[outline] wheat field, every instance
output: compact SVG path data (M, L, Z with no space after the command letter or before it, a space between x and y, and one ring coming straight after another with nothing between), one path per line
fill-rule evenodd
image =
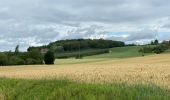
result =
M148 84L152 83L160 86L164 86L169 88L170 84L170 54L163 54L159 55L153 55L144 57L140 57L124 59L113 59L115 60L110 59L102 61L100 60L95 62L71 64L53 65L44 65L24 66L14 66L0 67L0 77L14 78L33 79L52 79L56 78L57 79L64 78L76 81L84 82L97 83L108 83L117 82L138 83L143 83Z

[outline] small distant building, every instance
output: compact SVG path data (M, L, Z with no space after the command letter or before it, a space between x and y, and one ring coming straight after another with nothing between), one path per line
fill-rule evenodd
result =
M48 52L50 50L46 48L42 48L44 49L41 49L41 53L44 54Z

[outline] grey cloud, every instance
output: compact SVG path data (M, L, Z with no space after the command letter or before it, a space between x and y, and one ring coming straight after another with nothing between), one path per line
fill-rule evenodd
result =
M134 32L136 31L132 32L128 32L124 35L115 35L107 38L113 40L126 41L131 43L134 42L139 41L143 42L147 40L148 43L148 39L150 41L156 39L157 39L158 33L156 30L150 30L145 29L138 31Z
M150 39L154 38L157 31L153 31L153 23L158 19L170 16L169 12L170 8L170 4L169 0L163 0L165 1L157 0L0 0L0 42L1 40L0 46L0 50L4 50L20 43L21 43L23 50L30 45L37 45L46 44L49 42L62 39L71 38L104 38L127 41L133 41L145 39ZM117 36L113 36L109 37L105 35L110 32L116 32L115 27L111 27L118 24L123 27L128 27L133 30L122 30L129 34L128 38L121 35ZM169 28L168 24L163 27ZM5 47L3 42L1 41L6 41ZM107 30L107 26L109 26L110 30ZM141 29L147 28L148 29L143 30ZM140 29L142 31L136 31Z
M143 29L143 30L135 32L133 32L129 33L129 35L126 40L127 41L141 40L144 39L156 39L156 37L158 34L159 33L155 30L153 30Z

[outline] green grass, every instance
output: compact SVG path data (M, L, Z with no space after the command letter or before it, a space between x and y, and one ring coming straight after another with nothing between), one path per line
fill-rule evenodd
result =
M142 56L142 53L137 52L143 47L141 46L127 46L125 47L119 47L110 49L111 53L101 54L102 55L97 55L86 57L87 58L122 58L137 57ZM152 53L149 54L146 53L146 54L143 55L149 55Z
M138 52L140 48L141 50L142 46L128 46L126 47L119 47L110 49L111 52L109 53L102 54L91 56L84 57L83 59L77 59L73 58L65 59L56 59L55 64L59 65L64 64L74 64L85 63L96 62L110 60L123 58L138 57L143 56L141 55L143 54ZM145 55L150 55L154 53L146 53L143 55L147 56Z
M97 84L91 84L72 82L64 80L30 80L12 79L0 78L0 99L3 100L54 100L169 100L170 98L170 92L169 90L165 90L161 88L156 86L136 85L116 84L105 84L101 85Z

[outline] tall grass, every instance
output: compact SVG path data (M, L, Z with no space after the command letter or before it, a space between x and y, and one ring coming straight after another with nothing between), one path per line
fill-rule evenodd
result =
M169 100L170 98L170 90L161 89L161 88L156 86L142 85L136 85L116 84L104 84L102 85L96 84L78 83L65 80L29 80L13 79L9 79L1 78L0 81L0 90L1 90L0 94L4 94L3 95L1 99L10 100Z

